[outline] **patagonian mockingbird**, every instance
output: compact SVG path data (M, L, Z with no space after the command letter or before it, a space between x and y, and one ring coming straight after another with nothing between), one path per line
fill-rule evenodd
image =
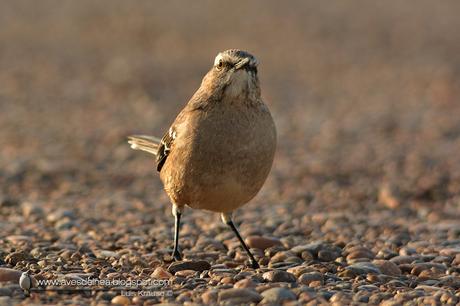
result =
M267 177L271 168L276 147L276 129L269 110L262 100L258 76L256 58L247 52L235 49L218 53L213 66L203 79L200 87L178 115L162 139L141 135L129 136L129 142L133 149L146 151L156 156L157 169L166 191L172 202L172 212L175 217L175 230L173 258L181 261L181 255L178 247L180 220L184 206L221 213L221 218L233 231L248 255L253 268L260 267L239 233L232 220L232 212L248 202L257 194Z

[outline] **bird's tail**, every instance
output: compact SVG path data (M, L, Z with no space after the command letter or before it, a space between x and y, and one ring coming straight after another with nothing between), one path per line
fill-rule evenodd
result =
M157 155L158 148L160 144L161 140L161 139L152 136L142 135L131 135L133 136L128 136L128 142L131 146L132 149L145 151L154 155Z

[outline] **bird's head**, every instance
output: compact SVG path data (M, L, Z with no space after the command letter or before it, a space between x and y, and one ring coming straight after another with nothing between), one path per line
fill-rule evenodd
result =
M259 82L257 74L257 67L258 63L255 57L248 52L236 49L231 49L219 53L214 60L214 64L203 80L203 84L206 88L211 89L225 97L233 99L237 98L256 99L260 98L260 91Z

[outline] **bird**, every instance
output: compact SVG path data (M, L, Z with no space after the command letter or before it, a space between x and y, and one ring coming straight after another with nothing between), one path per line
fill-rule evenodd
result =
M31 277L27 271L21 274L19 281L19 285L21 289L23 289L25 295L28 296L30 295L30 289L32 288L33 284L32 278Z
M270 172L274 159L277 141L277 134L274 121L269 109L262 99L258 71L258 60L247 51L231 49L219 53L215 58L214 63L203 79L199 88L180 112L162 138L144 135L129 136L128 141L132 149L145 151L156 156L156 169L172 204L172 213L175 218L174 235L173 259L179 261L183 259L179 248L179 237L181 216L185 207L220 213L222 221L231 228L248 256L252 268L256 269L260 266L243 239L233 221L233 212L250 201L259 192Z

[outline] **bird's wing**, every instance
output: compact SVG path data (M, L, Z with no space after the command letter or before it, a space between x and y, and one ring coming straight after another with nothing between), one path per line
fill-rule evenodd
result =
M157 171L160 172L170 152L173 142L176 137L176 132L174 128L174 126L173 125L163 137L161 140L158 148L156 161L157 163Z

